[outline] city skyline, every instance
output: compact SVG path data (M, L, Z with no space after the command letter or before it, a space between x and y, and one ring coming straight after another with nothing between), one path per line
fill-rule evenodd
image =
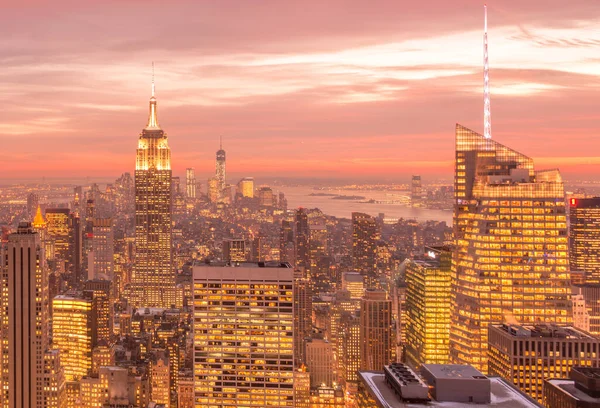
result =
M231 2L218 5L177 3L168 10L155 31L133 30L125 22L132 16L154 22L160 7L139 3L103 3L102 7L59 2L52 11L40 4L33 10L11 4L1 20L12 36L10 42L0 43L5 68L0 80L8 106L0 132L9 151L8 166L21 176L65 177L74 167L85 176L111 176L133 170L132 145L150 91L151 61L156 61L157 94L161 105L161 120L170 131L175 173L182 174L187 167L195 167L198 175L209 174L220 135L231 159L227 172L257 176L362 177L452 174L452 128L457 121L477 131L483 131L483 94L482 3L465 1L456 4L431 6L386 3L374 10L358 3L317 5L309 8L265 2L249 7ZM599 169L600 157L590 156L599 119L593 107L600 63L591 57L600 40L595 28L598 12L591 1L578 1L564 11L559 2L502 2L489 3L490 86L494 138L533 157L541 167L558 166L568 178ZM40 24L20 25L25 17ZM43 47L34 39L44 34ZM178 21L182 15L197 17Z

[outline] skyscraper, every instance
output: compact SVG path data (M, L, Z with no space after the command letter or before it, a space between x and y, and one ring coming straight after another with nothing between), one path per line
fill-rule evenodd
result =
M360 324L361 350L361 370L380 370L383 366L392 362L392 348L394 347L392 341L392 302L385 291L379 290L367 290L361 302Z
M1 340L1 369L0 373L1 393L0 401L5 408L44 407L45 355L49 345L48 326L49 305L48 292L48 279L43 252L38 235L33 229L30 223L20 223L16 232L8 236L7 256L8 262L5 268L4 257L0 264L0 271L2 271L0 328Z
M195 169L193 168L187 168L186 171L186 194L187 198L193 199L196 198L196 184Z
M570 226L570 266L572 271L583 272L585 276L585 284L600 284L600 197L592 198L571 198L569 202Z
M412 206L416 206L417 207L422 205L422 201L423 197L421 177L420 175L412 175L411 190L411 202Z
M95 218L92 223L91 250L88 255L88 280L101 279L112 280L114 268L114 241L113 222L112 218Z
M405 361L413 366L419 366L423 364L447 364L449 351L450 306L451 290L451 251L447 248L428 248L428 256L424 259L412 260L407 264L405 273L406 289L406 325L405 332L406 340Z
M239 267L217 266L194 266L193 273L194 312L193 310L195 400L196 406L243 407L264 407L269 406L294 407L293 320L293 269L284 264L271 267L261 263L249 264Z
M65 374L66 381L77 381L87 375L92 366L92 301L81 297L65 295L58 295L52 300L53 318L53 346L60 350L61 358L61 364L64 368Z
M513 318L523 324L546 323L569 324L571 320L569 300L570 290L567 248L568 244L563 182L558 170L534 171L532 159L457 124L456 129L455 199L454 222L455 249L453 256L452 321L450 336L450 358L453 363L470 364L487 373L487 342L489 325Z
M308 216L305 209L299 208L296 212L296 226L295 230L296 234L296 248L295 252L296 256L296 265L301 268L304 268L305 276L308 276L310 264L309 253L309 247L310 231L308 221Z
M356 212L352 212L352 259L353 269L366 277L367 287L373 287L376 279L376 252L377 242L380 237L379 227L373 217L367 214Z
M171 157L167 136L159 125L157 117L157 103L154 93L154 83L150 100L148 122L139 137L137 152L135 178L135 232L136 258L131 280L132 304L139 307L169 307L175 303L175 273L172 261L172 210L171 195L172 184Z
M215 176L218 182L219 197L221 197L226 186L226 153L224 149L223 151L222 144L222 137L220 140L220 147L216 154L216 171Z

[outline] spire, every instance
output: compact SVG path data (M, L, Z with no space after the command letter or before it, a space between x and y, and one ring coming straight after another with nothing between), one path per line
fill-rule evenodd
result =
M222 150L222 134L220 137L220 150Z
M33 227L37 229L45 227L46 223L46 222L42 214L40 205L38 204L37 210L33 222Z
M489 80L489 70L488 49L487 26L487 7L488 6L484 5L484 137L490 140L491 136L491 114L490 103Z
M157 104L155 96L155 92L154 69L154 62L152 62L152 92L149 105L149 114L148 123L145 129L160 129L160 125L158 124L157 113Z

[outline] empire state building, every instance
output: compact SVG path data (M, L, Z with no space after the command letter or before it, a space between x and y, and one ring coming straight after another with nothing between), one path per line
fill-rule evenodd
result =
M135 235L136 253L131 284L131 299L133 307L157 307L168 308L175 303L175 273L172 260L172 223L171 180L172 176L170 151L166 134L160 127L157 117L157 103L154 93L154 82L150 99L148 122L139 137L136 159L135 182Z

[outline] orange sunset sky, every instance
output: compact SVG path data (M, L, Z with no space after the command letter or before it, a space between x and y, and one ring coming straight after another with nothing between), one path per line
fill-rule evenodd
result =
M214 171L214 155L222 135L230 175L342 178L405 178L412 174L451 176L455 122L483 132L483 3L469 0L375 1L274 1L21 1L0 0L0 138L2 142L1 179L38 177L113 176L133 170L138 134L147 122L152 65L155 60L159 123L169 136L175 174L181 174L186 167L195 167L199 179ZM596 178L600 167L600 6L599 0L497 0L488 2L490 78L493 138L534 158L537 168L559 167L567 177Z

